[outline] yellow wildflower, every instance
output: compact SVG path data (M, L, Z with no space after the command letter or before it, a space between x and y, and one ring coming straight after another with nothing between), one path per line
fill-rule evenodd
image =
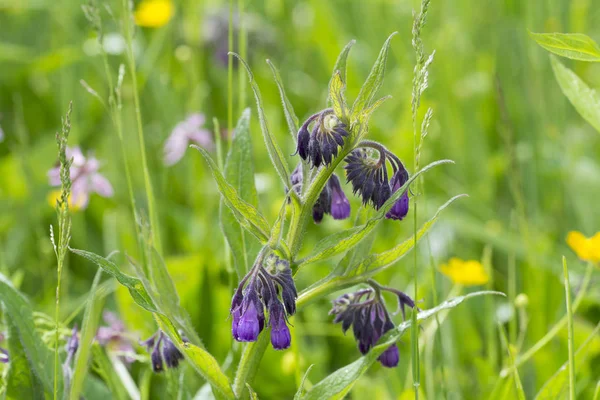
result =
M47 200L51 207L55 208L58 200L60 199L61 194L61 190L54 190L48 193ZM76 203L73 203L72 198L72 196L69 196L69 210L72 211L77 211L81 209L83 205L81 200Z
M482 285L489 281L489 277L483 266L479 261L471 260L466 261L458 258L451 258L447 264L443 264L440 268L441 272L450 278L454 283L467 286Z
M572 231L567 234L566 242L581 260L590 261L596 263L600 262L600 232L598 232L593 236L589 238L585 237L581 232L576 231Z
M155 28L161 27L167 24L174 14L174 3L170 0L143 0L138 6L134 14L135 23L140 26Z

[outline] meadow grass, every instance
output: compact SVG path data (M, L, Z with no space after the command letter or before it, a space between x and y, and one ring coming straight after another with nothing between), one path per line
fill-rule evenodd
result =
M164 166L163 146L173 128L192 113L203 113L214 144L210 155L224 172L235 123L247 107L251 107L250 134L256 189L256 202L270 227L278 220L285 194L264 142L247 72L230 50L247 62L258 85L269 131L293 171L295 144L288 132L298 128L288 109L302 120L326 106L332 70L343 47L354 39L344 78L349 104L354 101L385 39L393 32L381 95L392 95L369 120L369 139L380 141L407 163L411 174L435 160L453 159L455 164L435 167L411 184L411 214L403 221L382 221L368 244L376 254L402 244L414 252L377 274L378 281L411 294L422 311L477 290L503 291L508 297L478 297L419 321L416 307L410 314L399 345L400 365L389 370L374 363L345 393L348 398L506 399L523 398L600 399L598 263L581 261L565 242L569 230L592 235L600 230L600 215L595 206L600 195L600 137L589 118L582 118L556 82L553 68L560 68L528 32L579 32L599 41L597 1L455 2L308 0L174 2L174 14L163 27L138 27L127 0L92 3L85 13L77 0L19 2L0 0L0 127L4 135L0 145L0 268L3 296L13 287L26 297L40 341L24 337L0 341L16 361L0 365L0 396L14 397L22 387L12 384L10 366L37 362L50 354L49 375L22 374L51 399L61 395L65 345L75 324L82 329L81 342L86 349L74 358L72 396L93 391L114 398L209 398L211 389L193 362L209 352L231 382L234 395L273 399L318 396L321 381L333 372L370 359L359 354L350 332L345 337L327 314L333 299L362 280L351 278L311 288L347 260L343 255L302 265L322 239L367 220L375 212L361 209L360 199L350 196L352 218L313 224L307 209L285 221L289 251L297 255L298 314L292 317L292 349L282 352L272 350L264 333L255 344L242 345L231 339L230 298L239 281L234 256L221 232L222 200L207 163L191 148L175 166ZM138 276L132 261L152 259L152 246L165 262L164 270L156 261L141 277L157 288L163 276L171 276L178 297L166 306L158 295L151 302L183 312L176 317L200 339L177 370L152 375L149 355L138 343L162 327L181 350L187 345L169 322L135 304L128 289L86 259L68 252L68 246L100 254L116 265L121 273ZM73 104L67 144L93 152L115 192L111 198L93 194L86 210L58 208L59 222L46 173L57 164L56 138L70 100ZM129 365L119 349L90 344L91 331L106 325L99 308L118 314L134 346L137 360ZM465 285L453 281L440 270L453 257L480 262L489 279L485 284ZM559 59L593 89L600 87L600 63ZM12 300L4 298L0 333L23 332L30 319L16 322L7 306ZM460 193L469 194L444 208L422 241L411 239L448 199ZM257 251L257 241L242 229L242 241ZM427 25L413 22L418 16L422 6L427 10ZM56 257L47 234L52 224L56 243ZM426 77L420 69L435 49ZM220 377L209 377L217 388ZM421 96L423 78L429 84Z

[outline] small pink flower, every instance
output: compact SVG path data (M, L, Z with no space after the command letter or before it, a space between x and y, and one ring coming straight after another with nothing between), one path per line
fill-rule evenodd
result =
M170 167L180 161L191 142L208 149L212 149L213 145L212 136L210 131L203 128L205 121L205 115L198 113L189 115L184 121L177 124L166 141L164 147L164 164Z
M66 150L67 159L72 159L73 162L70 168L70 177L72 182L71 191L71 202L83 210L88 206L90 193L96 193L103 197L112 197L114 193L111 183L102 175L98 172L100 168L100 163L95 157L90 155L86 158L79 147L70 148L68 146ZM61 186L60 175L60 166L57 166L48 171L49 182L51 186Z
M96 339L100 345L122 354L122 359L127 363L131 363L135 360L132 356L136 354L130 339L127 336L127 332L124 323L113 313L109 311L105 311L103 314L103 319L109 326L100 326L97 331L96 335Z

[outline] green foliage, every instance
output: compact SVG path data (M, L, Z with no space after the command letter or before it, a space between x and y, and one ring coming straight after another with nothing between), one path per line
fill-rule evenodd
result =
M242 199L234 187L227 182L215 163L207 152L199 147L193 146L200 152L207 162L213 174L215 180L223 197L224 201L236 218L239 224L258 239L262 243L267 243L270 230L269 224L259 211L251 204Z
M173 310L174 304L178 304L178 298L169 299L167 303L155 304L147 289L140 279L123 274L113 262L96 254L81 250L71 249L72 252L86 258L94 263L104 271L117 279L122 285L126 286L136 303L145 309L155 314L155 319L159 326L169 337L178 348L185 354L186 358L201 376L205 378L216 389L228 398L234 398L228 378L221 370L215 358L205 350L188 342L184 342L176 327L167 315L173 315L176 321L182 317L177 318L183 311ZM156 290L162 290L158 295L162 299L168 298L170 283L163 283L160 289L156 286ZM160 264L156 267L160 270L165 267ZM161 305L167 309L160 309Z
M33 385L32 390L36 396L41 392L37 384L38 380L45 392L52 393L54 386L54 369L48 367L54 365L54 353L42 341L36 330L33 317L33 311L28 300L14 288L9 279L0 273L0 300L4 306L4 311L11 322L12 343L16 346L15 350L18 357L25 355L31 370L31 374L26 371L26 364L22 361L18 364L15 373ZM62 399L62 374L55 375L59 381L57 385L59 395ZM20 394L26 384L15 384L11 390L17 390ZM17 337L22 347L17 346L15 341Z
M600 133L600 97L596 91L590 88L572 71L561 63L557 58L552 56L551 59L553 71L562 91L581 116Z
M596 43L588 36L583 34L578 33L574 34L570 33L536 33L530 32L529 35L542 47L552 53L575 60L586 61L600 62L600 49Z
M354 119L373 103L373 100L377 92L383 84L383 80L391 39L398 33L394 31L385 42L365 82L361 88L359 93L352 107L352 118Z
M281 150L274 136L269 129L262 102L260 91L258 85L255 81L251 70L247 63L238 55L234 53L234 54L247 71L249 81L252 88L257 105L257 110L264 141L272 162L276 170L282 181L284 187L288 188L290 180L289 177L290 175L289 168Z
M38 377L34 373L20 339L19 332L10 319L7 321L8 333L8 347L10 354L10 366L7 377L6 396L6 400L35 399L44 399L44 388Z
M234 131L223 174L228 183L236 190L240 198L256 208L259 204L254 179L254 165L252 157L252 148L250 132L250 109L246 109L242 114ZM252 248L253 242L251 237L247 237L243 227L238 223L235 215L236 211L224 206L224 201L220 208L220 219L222 228L232 253L235 267L239 278L246 274L250 266L249 258L253 253Z

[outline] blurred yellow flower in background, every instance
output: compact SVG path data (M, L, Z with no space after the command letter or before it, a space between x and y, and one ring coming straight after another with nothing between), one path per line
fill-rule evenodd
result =
M53 190L48 194L47 199L47 200L51 207L55 208L57 204L57 202L60 198L61 194L61 190L59 189L57 190ZM77 211L81 209L83 205L81 200L76 204L73 203L72 196L69 196L69 210L72 211Z
M173 16L175 8L173 2L170 0L143 0L138 6L134 13L135 23L140 26L156 28L161 27L167 24Z
M482 285L489 281L489 277L483 266L479 261L471 260L466 261L458 258L452 258L445 264L441 265L440 269L442 273L450 278L454 283L467 286Z
M566 241L569 246L581 260L594 262L596 263L600 262L600 232L598 232L593 236L589 238L585 237L581 232L575 231L570 231L567 236Z

